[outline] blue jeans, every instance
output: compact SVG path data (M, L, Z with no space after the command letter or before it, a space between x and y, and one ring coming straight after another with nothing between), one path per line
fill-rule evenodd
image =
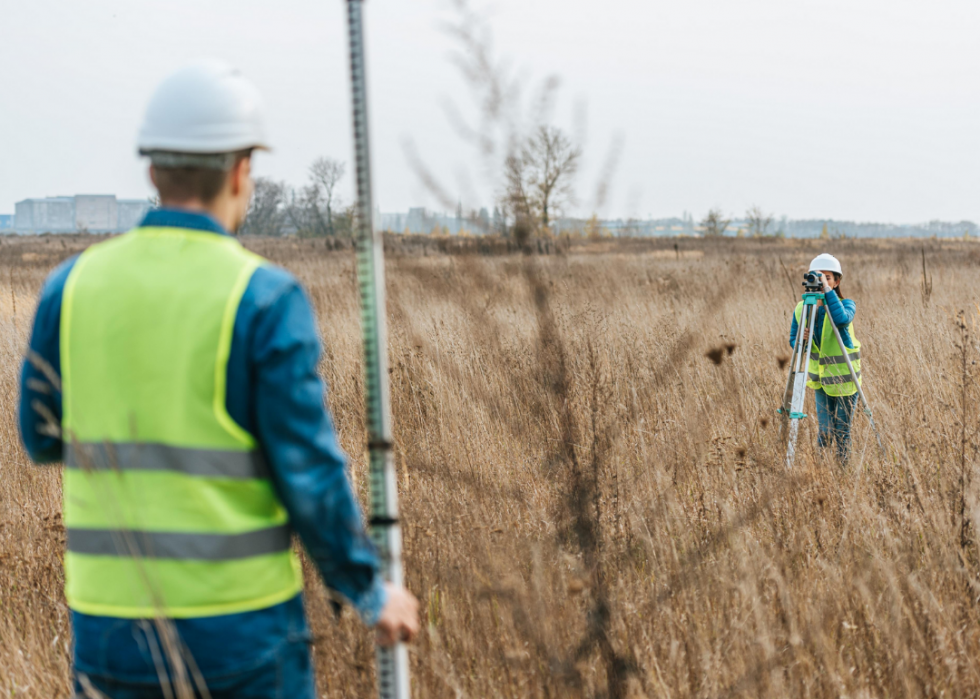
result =
M836 455L841 465L846 465L849 453L851 424L858 395L856 393L849 396L829 396L821 389L816 389L814 393L816 403L818 423L818 446L823 447L831 447L836 441Z
M311 637L305 617L301 594L291 600L263 610L229 615L173 620L173 625L185 650L193 659L213 699L316 699L309 647ZM154 654L163 647L153 621L92 616L73 612L75 693L77 697L86 697L80 677L84 674L94 687L111 699L162 699L166 696L161 687L159 670L172 677L165 653L160 650L155 663Z

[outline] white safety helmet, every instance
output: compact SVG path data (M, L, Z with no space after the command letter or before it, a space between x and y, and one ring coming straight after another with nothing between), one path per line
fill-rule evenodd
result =
M812 260L809 266L809 271L830 271L835 272L842 277L842 270L841 265L838 259L832 255L825 253L819 255Z
M154 164L164 167L199 167L228 170L234 162L233 153L248 149L268 149L264 120L264 107L258 89L231 65L215 60L206 60L187 66L170 75L159 85L150 101L138 139L139 154L149 156Z

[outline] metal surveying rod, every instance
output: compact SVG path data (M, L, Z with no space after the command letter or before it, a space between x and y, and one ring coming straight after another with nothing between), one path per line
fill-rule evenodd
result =
M383 238L373 224L369 137L362 17L363 0L347 0L348 13L357 201L356 212L357 244L357 266L360 295L364 354L366 422L368 434L371 536L379 552L384 579L397 585L403 584L401 553L402 544L397 502L397 487L392 451L392 436L388 371ZM378 647L376 653L379 696L383 699L407 699L410 695L408 656L405 644L400 642L391 647Z

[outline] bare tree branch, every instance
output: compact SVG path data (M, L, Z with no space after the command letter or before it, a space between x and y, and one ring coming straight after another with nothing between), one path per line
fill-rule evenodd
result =
M581 153L578 147L558 128L549 126L540 126L527 140L521 154L525 169L528 198L537 219L543 228L549 228L556 213L561 211L562 207L574 203L573 179L579 168Z
M722 237L731 221L725 218L723 212L717 208L712 208L701 222L705 237Z
M345 171L345 164L335 159L320 157L313 162L309 169L311 183L307 191L307 195L310 202L314 207L318 219L321 218L320 210L321 204L326 213L326 219L323 231L325 235L332 236L336 235L333 218L333 210L336 203L335 191L337 185L344 175Z
M746 219L749 231L753 237L761 237L767 235L767 232L773 221L773 216L764 212L760 206L754 206L746 212Z

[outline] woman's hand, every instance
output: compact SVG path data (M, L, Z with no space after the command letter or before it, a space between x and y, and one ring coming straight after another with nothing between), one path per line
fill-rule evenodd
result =
M826 275L822 272L818 272L819 276L819 279L823 286L823 290L826 294L833 291L833 286L831 286Z
M803 331L802 338L803 342L806 342L809 338L810 333L810 329L806 327Z

